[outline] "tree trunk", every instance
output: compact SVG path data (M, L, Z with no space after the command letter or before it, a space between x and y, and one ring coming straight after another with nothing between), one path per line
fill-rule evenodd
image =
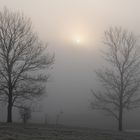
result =
M9 92L8 102L7 113L7 123L12 123L12 105L13 107L12 102L12 92Z
M121 106L119 112L118 127L118 130L121 132L123 129L123 111Z
M7 115L7 123L12 123L12 109L13 103L12 102L13 94L12 89L11 76L11 67L9 65L6 67L10 68L8 70L8 78L9 76L8 86L9 90L8 88L9 92L8 97L8 102ZM8 61L7 63L9 63Z
M118 126L118 130L121 132L123 129L123 123L122 125L123 121L123 100L124 86L124 74L123 69L120 73L121 77L121 86L120 99L119 112L119 117L118 124L119 122Z
M7 123L12 123L12 104L10 103L8 103L7 114Z

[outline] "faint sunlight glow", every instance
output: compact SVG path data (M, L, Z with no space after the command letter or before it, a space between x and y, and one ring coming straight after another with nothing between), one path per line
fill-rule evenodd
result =
M73 39L74 44L81 45L79 44L83 44L83 37L78 35L79 36L75 36Z
M96 41L98 37L97 31L96 29L98 28L96 28L93 30L89 29L89 28L88 24L84 23L86 24L80 24L82 23L76 24L72 24L72 22L70 26L70 22L69 24L66 24L65 28L64 28L62 33L64 33L61 36L63 42L63 40L68 44L70 44L67 46L71 46L76 47L80 49L84 48L87 49L92 48L90 47L94 48L91 46L95 45Z
M80 39L77 39L76 42L78 45L80 43Z

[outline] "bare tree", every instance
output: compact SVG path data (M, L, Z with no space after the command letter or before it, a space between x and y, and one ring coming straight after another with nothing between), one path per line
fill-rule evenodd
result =
M140 95L139 91L140 87L140 59L138 47L138 37L132 33L121 28L114 27L116 28L110 28L109 30L105 31L105 38L103 43L108 46L108 50L106 47L106 52L103 53L104 55L105 60L108 62L105 64L109 66L103 70L98 70L96 73L102 85L102 91L100 91L96 92L92 90L93 95L95 100L91 102L91 107L94 109L100 109L106 111L118 121L118 130L122 132L123 126L122 127L123 117L123 112L126 110L135 108L140 106Z
M0 99L3 101L7 102L7 122L12 122L12 107L26 100L31 100L34 98L40 97L44 92L45 94L45 83L47 82L48 76L45 71L43 73L43 69L47 68L53 63L54 57L54 56L45 53L46 46L40 41L38 37L32 30L32 25L31 21L22 14L18 12L12 12L5 8L4 10L0 12Z
M62 110L57 114L56 119L56 127L59 123L61 115L64 113Z
M47 125L48 123L48 114L46 112L44 115L44 124Z
M29 119L31 119L32 116L31 115L32 111L30 107L28 106L21 106L19 109L20 118L21 118L24 124L26 124Z

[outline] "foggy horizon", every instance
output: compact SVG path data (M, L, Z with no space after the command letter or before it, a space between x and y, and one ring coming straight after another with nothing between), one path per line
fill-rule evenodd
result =
M93 110L90 107L90 102L93 98L90 89L98 89L100 86L98 79L94 71L101 68L105 63L101 51L105 50L105 46L102 42L104 35L104 31L111 27L121 27L140 35L140 18L139 9L140 1L136 0L123 0L125 1L117 0L107 0L104 2L101 0L43 0L30 0L26 1L22 0L18 1L18 0L11 1L5 0L0 0L1 3L0 8L0 12L5 7L13 11L18 11L23 13L28 18L30 18L33 26L33 31L35 31L43 42L47 44L48 49L51 54L55 53L55 59L54 63L46 73L50 74L49 82L46 84L47 88L46 95L38 102L37 106L40 110L39 112L35 112L31 121L32 122L44 123L45 114L47 114L48 123L55 124L57 115L62 111L64 112L60 117L60 124L67 125L86 127L105 129L117 129L117 122L114 118L107 116L105 112L101 111ZM140 129L140 125L139 121L140 115L140 108L124 113L124 129ZM13 114L13 121L20 121L16 111ZM1 112L0 121L5 121L5 111ZM3 109L3 105L0 109Z

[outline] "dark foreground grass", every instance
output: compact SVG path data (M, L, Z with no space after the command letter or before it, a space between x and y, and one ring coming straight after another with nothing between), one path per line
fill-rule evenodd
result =
M76 128L61 126L48 125L30 124L25 125L21 124L11 124L1 123L0 126L0 140L140 140L140 133L122 132L121 133L113 131L107 131L92 129L80 128Z

